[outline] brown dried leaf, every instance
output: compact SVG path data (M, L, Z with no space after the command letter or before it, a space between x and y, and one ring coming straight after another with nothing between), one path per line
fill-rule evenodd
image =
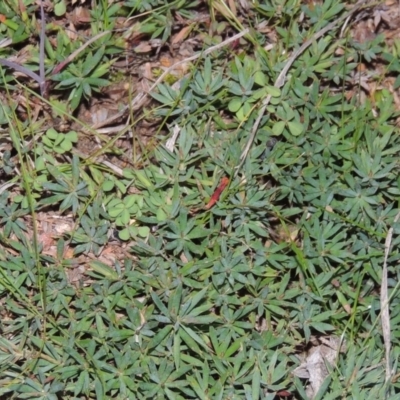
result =
M368 41L372 40L376 37L375 30L375 29L369 21L360 21L355 28L352 33L354 40L355 40L360 43L364 43Z
M231 12L226 6L227 5L222 5L221 3L213 2L213 6L216 11L220 13L223 17L229 19L232 17L232 13Z
M348 314L350 315L352 314L352 310L350 305L349 304L345 304L343 307Z
M229 7L232 13L236 18L237 15L237 11L236 4L235 0L228 0Z
M139 43L140 44L134 47L136 48L133 49L135 53L148 53L152 50L152 46L150 45L148 41L143 41Z
M70 22L67 31L66 29L66 33L69 39L71 39L73 41L77 39L78 37L78 33L76 29L74 24L71 22Z
M239 2L244 11L249 11L252 7L253 9L253 5L252 2L251 2L247 0L239 0Z
M188 263L188 260L184 253L181 253L180 256L181 261L185 264Z
M182 28L176 35L174 35L171 41L172 45L177 44L182 42L187 38L191 31L193 27L192 25Z
M68 268L66 271L66 273L68 280L70 284L77 285L79 281L83 279L84 271L85 273L85 268L83 264L78 265L80 266L76 266L72 268Z
M310 382L306 389L306 394L310 399L314 399L318 391L329 374L328 366L335 367L338 353L345 351L345 346L339 337L333 336L327 336L329 337L313 338L312 343L314 346L308 351L300 365L293 372L294 375L302 379L306 379Z
M90 12L88 9L81 6L75 8L74 11L72 18L74 18L74 23L79 24L88 23L91 21L91 17Z
M146 80L148 85L151 82L153 82L154 78L152 70L152 66L150 62L148 62L144 64L141 69L142 74L141 75L144 81L145 80ZM147 88L148 88L151 86L149 85Z

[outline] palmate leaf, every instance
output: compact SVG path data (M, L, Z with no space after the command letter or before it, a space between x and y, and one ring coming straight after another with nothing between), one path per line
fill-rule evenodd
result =
M43 185L44 188L49 191L58 193L58 194L45 198L40 201L41 204L53 204L57 203L61 200L60 208L62 212L71 207L74 213L78 210L79 206L79 201L84 198L90 195L88 190L87 183L82 181L76 185L76 187L64 180L57 178L59 183L44 182Z

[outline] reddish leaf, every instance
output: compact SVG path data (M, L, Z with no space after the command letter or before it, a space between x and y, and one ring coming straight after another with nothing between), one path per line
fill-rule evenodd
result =
M69 60L65 60L63 61L56 65L57 66L53 69L52 74L53 75L54 75L58 73L68 64Z
M227 177L223 177L219 185L216 189L211 197L210 201L208 203L205 207L205 209L209 209L215 205L224 189L225 189L229 182L229 178Z

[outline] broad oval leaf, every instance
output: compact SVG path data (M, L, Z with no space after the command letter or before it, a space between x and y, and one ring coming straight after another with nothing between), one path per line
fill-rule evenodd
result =
M237 112L240 108L242 105L242 101L238 98L234 98L229 102L228 109L232 112Z
M285 123L284 121L280 121L276 123L275 123L272 129L273 135L276 136L280 136L282 133L285 127Z
M304 128L302 124L299 122L294 121L290 121L289 123L288 121L288 126L290 133L294 136L298 136L303 133Z

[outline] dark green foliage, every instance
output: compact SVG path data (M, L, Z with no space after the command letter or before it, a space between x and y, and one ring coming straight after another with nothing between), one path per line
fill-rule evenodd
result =
M157 145L143 168L126 168L121 177L75 155L62 164L55 153L68 154L72 142L56 151L63 136L55 131L24 153L17 161L30 166L15 180L22 194L13 198L6 187L0 193L0 395L24 399L94 398L101 399L275 399L290 392L296 398L306 398L304 381L291 374L300 363L298 355L316 336L343 335L348 345L315 398L373 399L399 396L398 382L385 383L380 294L386 234L394 226L393 247L388 260L392 351L391 362L395 370L399 353L398 224L392 224L398 212L400 136L395 122L398 117L390 91L383 88L373 101L361 99L362 88L356 74L360 60L386 60L388 73L399 72L397 54L392 54L380 37L363 44L336 37L334 31L315 42L294 63L281 91L272 85L288 59L286 55L343 12L345 4L328 1L313 8L293 2L269 1L256 5L248 19L264 19L275 25L279 40L269 52L230 54L228 62L222 48L205 58L174 88L163 82L151 96L158 102L157 115L164 117L163 126L180 132L173 146ZM72 89L69 106L74 109L104 85L117 43L110 38L95 46L54 77L60 90ZM104 2L92 13L96 25L104 17L112 28L116 16L153 10L140 28L163 41L170 40L174 12L189 17L198 3L146 1L124 1L120 11ZM33 248L24 217L48 208L66 214L72 210L75 226L60 238L51 256ZM270 94L271 98L253 145L241 169L234 174L263 99ZM62 32L58 34L59 48L48 51L51 60L59 62L76 48ZM101 257L116 229L125 251L112 262ZM81 265L65 256L70 245L78 255L90 255L94 259ZM2 167L8 177L18 163L5 152ZM209 204L225 177L229 182L213 205ZM5 3L0 9L13 22L19 18ZM17 40L27 30L20 24ZM2 36L14 27L1 27Z

